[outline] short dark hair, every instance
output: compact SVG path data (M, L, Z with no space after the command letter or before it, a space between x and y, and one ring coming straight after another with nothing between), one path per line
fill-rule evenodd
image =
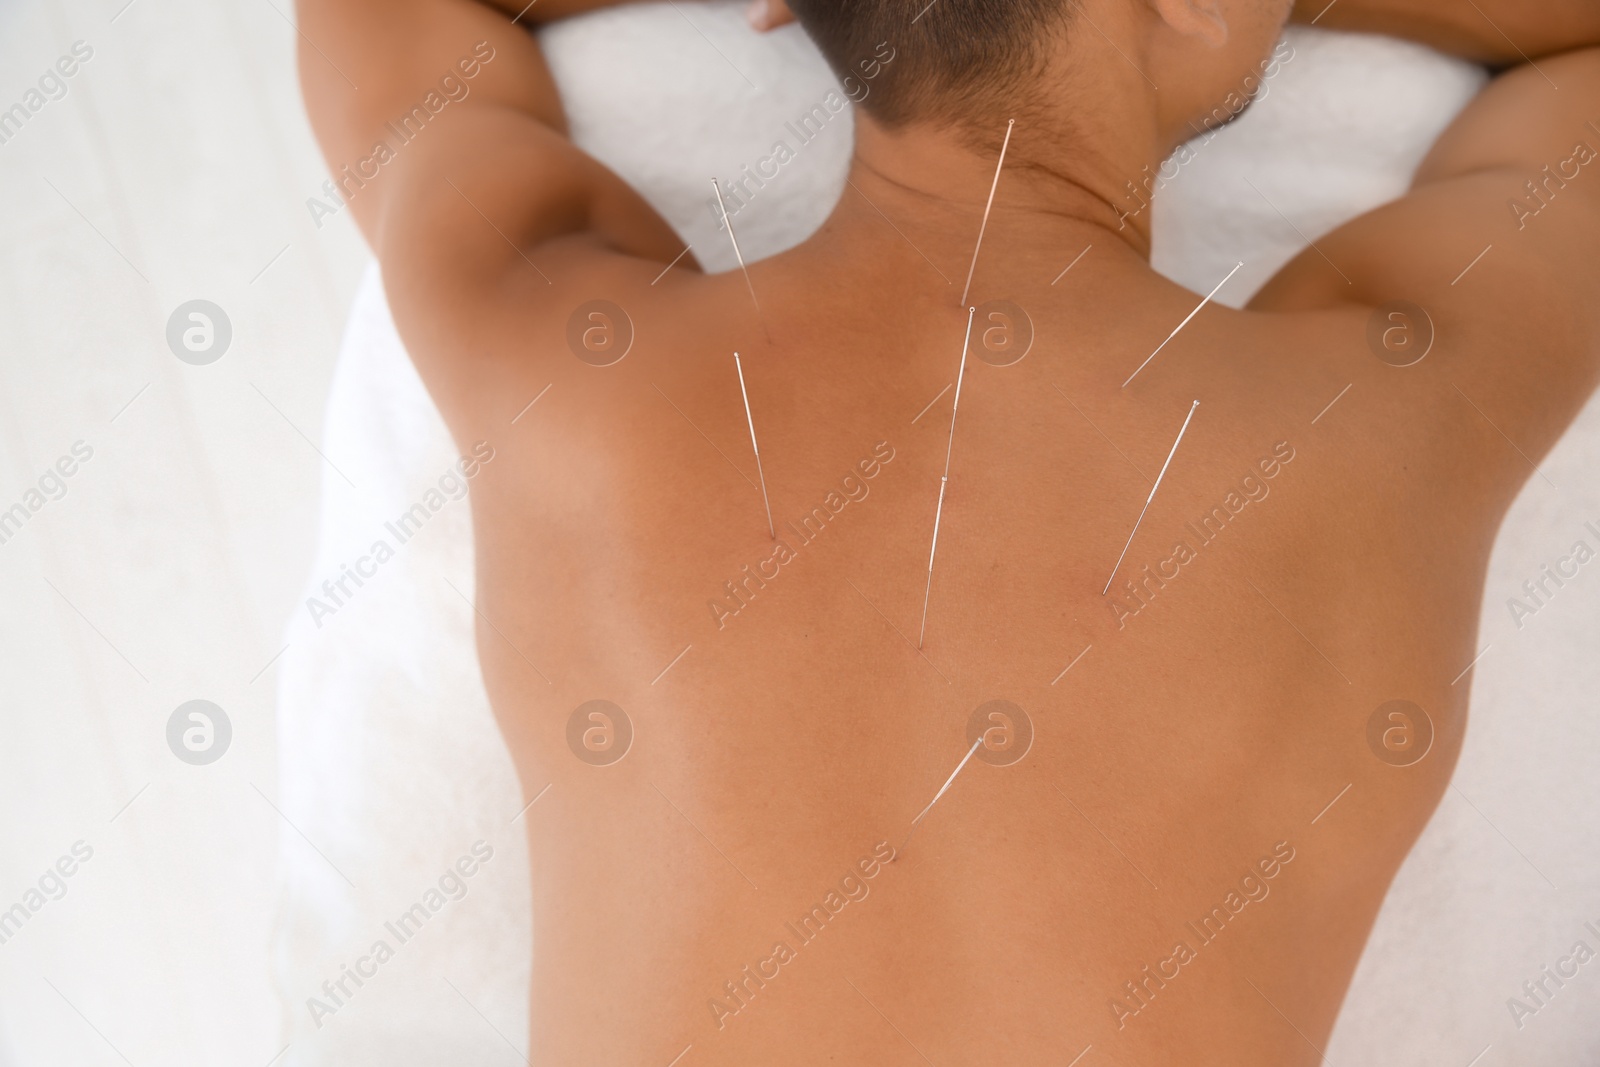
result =
M1052 34L1064 26L1077 4L1074 0L893 0L788 0L789 5L849 92L873 118L891 127L922 119L967 124L992 120L1017 89L1042 71ZM877 72L869 81L864 76L876 60ZM895 58L882 63L885 46Z

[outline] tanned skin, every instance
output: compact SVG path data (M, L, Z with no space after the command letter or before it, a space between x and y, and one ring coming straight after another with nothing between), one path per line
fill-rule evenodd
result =
M682 241L638 194L567 140L561 104L529 24L598 5L542 0L521 17L469 0L301 0L302 78L315 130L334 171L360 160L481 41L494 53L452 103L355 194L350 207L377 256L401 336L463 452L485 440L496 454L474 481L479 654L491 701L525 788L533 893L532 1064L595 1065L706 1065L1063 1064L1091 1043L1100 1063L1274 1065L1316 1064L1388 884L1446 788L1464 728L1485 566L1504 511L1593 389L1600 364L1600 163L1563 164L1600 142L1600 15L1580 0L1343 0L1319 24L1400 32L1506 68L1443 134L1405 197L1341 227L1284 268L1244 312L1209 305L1124 389L1127 377L1200 300L1150 269L1148 210L1126 220L1125 183L1161 161L1266 58L1290 13L1287 0L1083 0L1097 31L1061 34L1017 124L968 304L1006 298L1028 310L1037 336L1030 353L1008 368L968 357L922 650L916 648L967 309L958 304L1008 114L980 135L921 122L891 131L860 115L851 189L806 244L749 267L760 316L740 273L702 274ZM969 749L973 709L999 698L1024 708L1035 734L1024 758L1008 767L973 758L906 844L912 823ZM1366 343L1373 310L1396 299L1423 305L1436 333L1425 360L1404 369L1380 361ZM1389 700L1413 701L1433 724L1432 747L1408 768L1382 762L1368 745L1368 719ZM635 338L620 363L593 367L568 348L569 319L596 298L626 308ZM592 767L568 747L569 716L594 698L619 704L635 730L625 759ZM776 565L733 360L741 352L777 531L794 558ZM1201 403L1108 597L1100 592L1193 400ZM1245 499L1244 477L1265 488L1206 543L1187 523ZM812 941L788 927L825 899L842 905ZM784 525L844 500L811 544ZM1525 187L1549 166L1570 174L1536 202ZM1209 942L1190 926L1222 907ZM1519 221L1509 200L1544 207Z

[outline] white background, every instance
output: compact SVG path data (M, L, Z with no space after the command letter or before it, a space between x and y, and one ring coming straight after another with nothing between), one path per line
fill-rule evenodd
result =
M0 9L0 107L9 107L78 39L95 49L60 100L49 104L0 150L0 504L6 508L80 438L95 455L0 553L0 908L9 907L77 839L95 849L62 899L49 904L0 950L0 1064L110 1064L262 1067L278 1051L279 1020L266 969L274 856L280 822L268 800L275 790L273 657L313 552L320 459L313 446L346 308L366 253L346 218L314 229L303 203L325 179L298 97L287 0L138 0L117 16L122 2L10 3ZM176 706L195 697L217 702L233 720L231 751L209 768L181 764L165 746L165 721ZM233 345L220 362L200 368L178 362L165 345L165 321L176 306L196 297L217 302L232 319Z

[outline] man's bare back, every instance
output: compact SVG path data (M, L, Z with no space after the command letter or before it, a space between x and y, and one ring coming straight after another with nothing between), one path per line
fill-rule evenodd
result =
M537 51L504 16L464 1L422 0L375 26L355 0L304 11L369 86L403 99L432 62L490 41L480 98L351 202L378 250L402 334L460 444L495 448L474 485L480 656L492 703L525 785L534 894L532 1063L727 1063L1066 1063L1089 1046L1111 1063L1316 1063L1385 889L1447 783L1463 731L1482 575L1501 513L1594 384L1600 178L1566 180L1563 223L1538 229L1503 206L1540 167L1600 142L1581 115L1600 112L1600 62L1593 51L1540 60L1572 103L1532 98L1530 69L1502 78L1442 139L1411 196L1320 240L1241 313L1208 304L1164 344L1200 300L1149 269L1146 235L1096 192L1150 143L1105 133L1093 166L1019 122L964 306L960 298L1000 147L916 127L895 134L863 123L851 182L829 222L801 248L727 275L699 274L663 222L613 177L566 145ZM304 75L330 159L354 158L364 114L311 54ZM1240 4L1229 49L1269 49L1282 13ZM1107 3L1094 9L1117 36L1176 47ZM1452 275L1487 243L1506 250L1454 287ZM1391 346L1427 339L1428 357L1401 368ZM1571 45L1596 40L1574 14ZM1428 309L1389 318L1401 297Z

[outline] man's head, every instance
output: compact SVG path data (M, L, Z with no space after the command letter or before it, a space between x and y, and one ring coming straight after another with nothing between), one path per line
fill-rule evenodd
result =
M1003 110L1019 91L1040 77L1052 52L1062 40L1077 0L804 0L789 0L789 6L840 77L862 85L861 105L878 121L893 128L916 120L981 121Z
M880 124L892 128L923 122L1001 130L1006 120L1095 107L1096 91L1149 90L1159 125L1180 131L1214 111L1216 103L1247 84L1280 32L1293 0L931 0L786 0L788 5L865 111ZM773 9L782 10L782 0L767 0Z

